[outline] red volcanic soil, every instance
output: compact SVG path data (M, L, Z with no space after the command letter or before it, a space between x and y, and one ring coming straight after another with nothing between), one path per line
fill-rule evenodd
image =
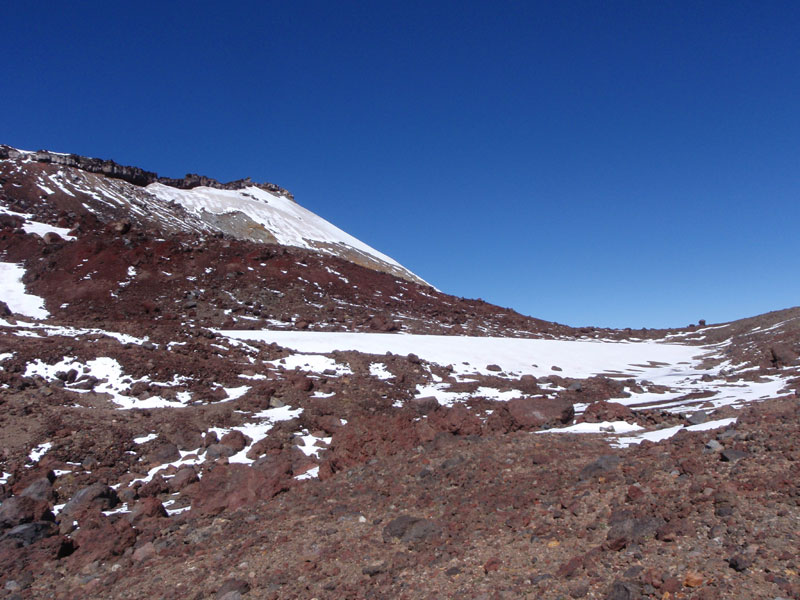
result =
M573 328L536 319L477 300L462 299L330 256L304 250L155 227L152 222L110 213L99 219L62 194L57 203L38 202L34 186L21 175L5 174L4 201L13 210L74 231L76 241L24 233L20 216L0 214L0 256L24 266L26 291L44 298L50 318L40 322L0 309L0 598L320 598L534 598L657 599L800 598L800 445L798 439L800 372L800 309L791 309L723 325L664 331ZM628 341L634 338L716 346L714 376L695 374L701 386L680 398L641 375L598 375L578 380L556 369L546 377L508 375L487 355L485 373L456 378L452 366L429 363L415 355L344 353L301 356L274 343L244 342L222 336L216 330L261 328ZM556 431L571 423L637 423L652 432L692 425L663 441L617 448L607 433L577 435ZM710 402L716 393L775 383L772 394L738 410ZM419 391L435 384L467 398L447 406ZM622 406L630 394L645 394L647 403ZM691 409L668 411L671 400Z

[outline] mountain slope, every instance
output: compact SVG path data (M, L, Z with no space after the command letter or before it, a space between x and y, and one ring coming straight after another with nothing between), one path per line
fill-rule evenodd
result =
M795 548L798 501L797 397L800 392L800 308L729 323L661 331L575 328L535 319L488 303L449 296L420 282L355 263L349 252L389 265L389 260L300 209L277 185L223 184L198 176L166 181L142 170L68 155L33 153L0 161L0 588L21 598L411 598L447 597L624 598L800 598Z
M191 232L220 233L239 240L274 243L288 246L313 249L418 283L425 282L391 258L367 245L297 204L286 190L272 184L256 184L246 179L223 185L207 177L189 175L183 180L164 178L134 167L124 167L108 161L42 151L32 153L0 145L0 182L5 206L29 207L39 217L64 219L65 223L87 227L87 217L92 216L104 223L131 219L141 227L148 227L167 232Z

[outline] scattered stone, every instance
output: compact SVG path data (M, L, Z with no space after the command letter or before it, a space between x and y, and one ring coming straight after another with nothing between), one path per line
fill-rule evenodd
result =
M136 542L136 532L126 519L107 517L100 513L91 513L89 517L81 519L79 529L72 535L78 548L76 556L83 565L96 561L104 561L116 556L122 555L124 551Z
M612 541L623 539L629 542L639 542L645 538L654 536L659 528L664 524L664 520L658 517L652 516L634 516L629 510L620 510L613 512L609 520L609 529L607 535L607 540Z
M399 539L403 542L412 544L437 535L441 534L441 529L438 524L430 520L404 515L391 520L383 529L383 538L385 543L393 539Z
M198 481L199 479L194 467L183 467L178 470L174 477L171 478L167 483L170 491L174 493L182 490L187 486Z
M20 496L28 497L34 500L39 501L51 502L54 498L53 487L49 478L43 477L31 483L21 492Z
M27 496L13 496L3 501L0 505L0 529L5 529L12 528L25 523L29 523L35 521L52 521L54 518L47 501L37 500Z
M752 558L741 554L737 554L729 559L728 563L731 568L738 572L742 572L746 570L751 566L753 562Z
M522 429L532 429L547 426L563 425L570 422L574 415L573 403L568 400L560 398L539 398L521 397L510 400L507 404L507 409L516 427Z
M604 600L637 600L642 597L639 588L634 584L629 582L615 581Z
M483 567L485 575L499 570L502 564L499 558L495 557L491 557L484 565Z
M150 541L135 549L132 555L132 559L136 562L142 562L147 560L157 555L156 546Z
M615 455L604 455L587 465L580 471L579 478L583 480L589 479L600 475L604 475L614 470L620 465L622 461L620 457Z
M138 489L138 495L141 497L154 497L169 491L169 486L166 479L158 472L150 481Z
M216 460L220 458L227 458L237 453L235 449L227 445L219 444L211 444L206 450L206 460Z
M687 417L687 422L691 425L697 425L705 423L708 421L708 414L704 411L696 411Z
M381 561L376 563L371 563L362 568L362 573L371 577L373 577L385 571L385 565Z
M18 525L12 528L2 536L2 540L12 540L24 546L28 546L40 540L58 534L58 527L51 521L36 521Z
M192 511L202 515L215 515L227 509L232 510L259 501L265 501L288 488L291 477L291 462L281 459L275 459L256 468L240 464L216 465L202 477L192 495Z
M590 404L583 413L583 420L586 422L595 422L633 420L635 414L627 407L619 403L604 401L598 401Z
M570 578L574 576L578 569L580 569L583 565L583 558L579 556L575 556L560 566L556 573L557 576L561 578Z
M437 398L433 396L427 396L425 397L414 397L410 402L413 407L421 414L426 414L434 410L440 406Z
M168 516L166 510L160 501L154 497L148 497L142 499L135 504L126 518L133 524L137 524L142 520L148 518L162 518Z
M735 462L750 455L748 452L734 449L726 449L721 452L720 457L721 461L726 462Z
M216 598L219 600L231 592L235 592L241 595L247 594L250 590L250 584L244 580L232 578L225 581L216 593Z
M147 453L147 458L151 463L158 464L164 464L176 461L181 458L177 445L170 442L162 442L157 445Z
M218 444L229 447L236 453L242 450L251 442L250 438L246 436L241 432L237 430L232 430L224 435Z
M685 574L683 581L683 585L686 587L700 587L705 582L705 578L699 573L690 571Z

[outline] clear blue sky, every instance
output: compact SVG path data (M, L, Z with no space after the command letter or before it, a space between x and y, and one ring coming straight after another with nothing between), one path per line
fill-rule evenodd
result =
M575 325L681 326L702 318L717 322L800 304L800 4L793 2L391 2L371 2L10 2L3 8L0 113L0 142L27 149L45 148L113 159L173 176L195 171L224 180L248 176L289 187L300 203L396 259L445 292L483 299L539 317Z

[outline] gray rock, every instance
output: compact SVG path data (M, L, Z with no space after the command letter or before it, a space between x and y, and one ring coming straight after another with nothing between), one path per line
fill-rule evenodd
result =
M180 459L180 453L177 445L170 442L164 442L157 445L147 453L147 459L152 463L163 464L173 462Z
M687 417L687 422L691 425L698 425L704 423L708 421L708 416L706 412L702 411L696 411Z
M98 482L78 491L69 502L67 502L61 512L61 516L65 518L69 515L75 514L89 508L95 508L103 511L112 509L120 502L115 490L104 484Z
M54 497L52 484L48 478L44 477L45 478L38 479L29 485L21 492L20 496L28 497L34 500L45 501L52 501Z
M206 458L209 460L215 460L222 457L228 457L232 456L237 453L234 449L229 446L220 444L212 444L207 448L206 453Z
M586 466L580 471L579 478L584 480L604 474L616 469L621 462L621 459L615 455L605 455L600 457L593 462Z
M747 457L750 453L744 451L733 449L726 449L721 452L720 459L724 462L735 462L743 458Z
M629 542L639 542L645 538L654 536L656 532L665 522L663 519L656 517L637 517L633 516L627 511L618 511L611 516L609 523L610 527L606 538L610 541L623 539Z
M722 444L721 444L716 440L713 439L708 441L705 445L706 448L715 452L721 451L723 448Z
M27 523L19 525L11 529L3 536L2 540L13 540L23 546L27 546L47 537L54 535L58 533L58 528L53 522L47 521L36 521L38 522Z
M383 529L383 538L385 542L395 539L399 539L404 542L409 543L415 543L440 534L442 529L438 524L431 520L414 517L407 515L402 515L389 522Z
M639 588L634 584L629 582L615 581L605 599L606 600L637 600L642 597Z
M247 594L250 590L250 586L246 581L232 578L225 581L216 593L216 597L218 600L227 599L229 594L238 594L240 598L242 594Z
M432 396L428 396L424 397L416 397L410 400L410 404L416 409L416 411L422 414L426 414L439 407L439 403L436 397Z
M53 516L49 509L49 503L24 496L13 496L3 501L0 507L0 529L14 527L24 523L42 520L52 520Z

